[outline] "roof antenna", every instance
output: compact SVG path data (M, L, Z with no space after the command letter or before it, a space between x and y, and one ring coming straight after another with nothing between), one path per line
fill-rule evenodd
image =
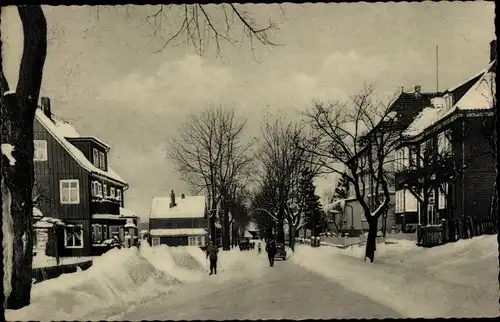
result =
M436 46L436 93L439 93L439 69L438 52L438 46Z

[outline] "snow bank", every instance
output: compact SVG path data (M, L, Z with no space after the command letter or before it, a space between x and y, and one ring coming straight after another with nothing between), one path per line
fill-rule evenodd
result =
M168 299L168 294L185 283L199 282L219 284L236 277L252 278L263 273L266 266L266 257L255 252L241 251L237 248L219 253L218 275L208 277L209 263L205 253L197 247L192 246L178 247L170 247L163 245L152 247L144 241L139 248L113 249L101 256L94 258L93 266L87 270L69 274L64 274L57 278L41 282L33 285L30 306L17 311L6 310L6 320L78 320L100 311L110 309L119 311L133 305L137 305L161 295Z
M83 317L93 311L127 303L144 301L169 292L175 287L184 283L198 280L207 273L199 259L204 254L200 249L171 248L167 246L151 247L146 243L142 243L141 248L113 249L101 256L94 259L93 266L87 270L69 274L64 274L57 278L49 280L33 285L32 294L32 304L20 310L6 310L6 320L74 320Z
M331 279L349 289L364 295L409 317L492 317L498 315L498 286L497 281L498 265L496 236L483 236L465 240L429 249L416 247L414 242L406 240L393 241L393 244L377 244L375 263L364 262L364 246L355 246L345 249L330 247L313 248L301 245L296 248L292 261L302 266Z

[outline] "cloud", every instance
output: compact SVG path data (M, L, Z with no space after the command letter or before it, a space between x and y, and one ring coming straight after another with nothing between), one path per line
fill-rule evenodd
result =
M145 104L152 105L156 104L175 103L192 100L190 99L196 96L196 100L219 100L232 80L232 75L228 68L205 64L199 56L193 55L186 55L182 60L172 62L168 61L160 65L155 72L151 75L135 72L120 80L116 80L100 89L98 99L132 104L141 106Z

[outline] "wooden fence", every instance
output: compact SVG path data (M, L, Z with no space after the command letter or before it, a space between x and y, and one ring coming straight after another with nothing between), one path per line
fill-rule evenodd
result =
M85 270L92 266L93 262L92 260L83 262L63 265L37 268L32 269L33 274L32 278L34 283L36 283L58 277L63 274L72 273L77 272L79 266L80 270Z

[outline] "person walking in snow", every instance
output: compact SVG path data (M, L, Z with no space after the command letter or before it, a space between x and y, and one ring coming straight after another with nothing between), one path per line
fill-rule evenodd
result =
M261 252L261 244L259 241L258 246L258 253L260 256Z
M272 268L274 265L274 260L276 252L276 244L274 238L275 237L270 237L266 245L266 252L267 252L270 265Z
M209 258L210 264L210 271L209 275L216 274L217 274L217 270L218 250L219 252L218 247L213 244L210 240L206 250L207 254L206 257Z

